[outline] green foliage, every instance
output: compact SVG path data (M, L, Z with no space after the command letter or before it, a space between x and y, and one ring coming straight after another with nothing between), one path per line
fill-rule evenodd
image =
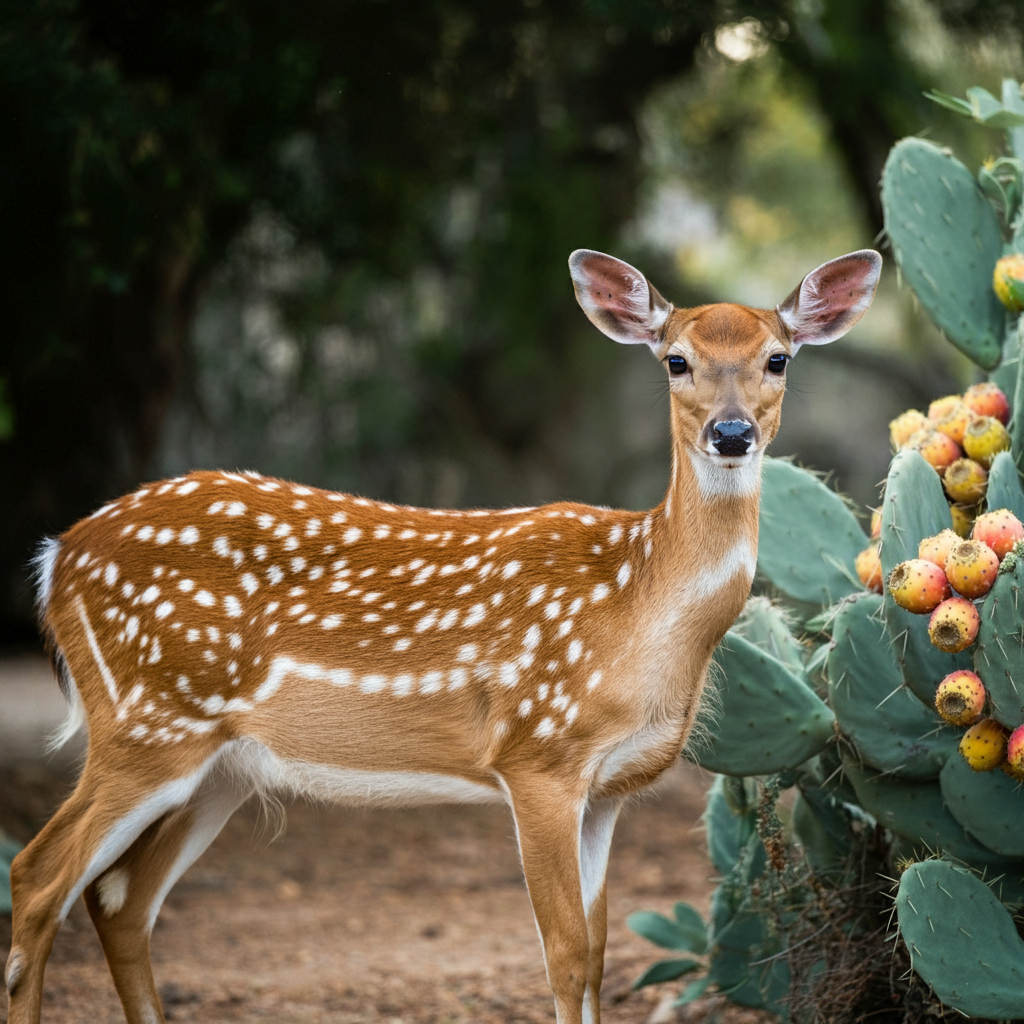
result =
M1010 914L984 883L967 870L942 860L931 860L911 866L901 875L896 905L901 935L911 953L914 969L929 983L942 1002L968 1016L1003 1019L1019 1017L1024 1001L1024 947Z

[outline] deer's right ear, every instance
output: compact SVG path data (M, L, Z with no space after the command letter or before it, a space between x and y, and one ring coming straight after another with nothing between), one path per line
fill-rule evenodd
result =
M662 329L673 307L657 291L640 272L625 262L596 251L580 249L573 252L569 259L569 268L578 302L592 323L610 338L622 344L646 343L654 349L661 341Z

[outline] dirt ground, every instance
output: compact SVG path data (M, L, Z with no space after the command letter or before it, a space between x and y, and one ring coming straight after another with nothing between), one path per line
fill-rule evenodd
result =
M274 841L256 804L244 807L169 895L152 937L154 969L169 1020L198 1022L263 1021L279 1024L550 1024L554 1017L534 922L519 868L510 818L502 807L452 806L389 810L288 805L286 832ZM630 983L660 954L625 927L626 915L641 908L669 912L674 900L688 900L705 913L714 883L698 822L709 777L681 763L658 788L625 810L616 833L609 872L609 936L601 1012L605 1024L719 1021L723 1024L761 1024L772 1018L707 1000L680 1011L669 1006L679 986L665 985L632 992ZM78 903L57 936L46 975L44 1020L72 1024L102 1024L124 1020L85 907ZM26 840L68 791L74 776L73 763L21 757L0 765L0 829ZM0 916L0 960L10 946L10 916Z

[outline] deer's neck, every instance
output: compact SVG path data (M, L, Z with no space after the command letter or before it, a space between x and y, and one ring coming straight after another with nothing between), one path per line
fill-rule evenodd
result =
M659 628L670 634L676 645L683 644L700 659L709 655L742 609L748 596L756 564L761 456L735 468L719 467L692 450L676 436L673 440L673 475L665 500L655 514L651 584L657 593Z

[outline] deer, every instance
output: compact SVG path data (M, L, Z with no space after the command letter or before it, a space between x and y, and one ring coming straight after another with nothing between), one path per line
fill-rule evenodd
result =
M591 323L616 343L648 346L667 375L672 445L671 479L663 501L650 511L622 511L570 502L496 510L421 509L300 485L250 472L200 471L139 487L41 544L35 563L40 624L70 712L57 743L87 726L89 747L75 790L12 864L13 931L5 975L10 1024L36 1024L41 1017L44 968L58 927L80 895L95 926L127 1021L140 1024L164 1021L150 962L150 933L168 891L253 793L305 796L351 804L498 801L509 807L559 1024L598 1024L607 924L605 876L615 821L627 798L657 780L678 758L695 722L713 653L748 598L756 564L761 463L779 425L788 362L802 346L830 343L845 334L869 309L882 265L878 252L861 250L822 264L772 311L727 303L676 309L637 269L611 256L581 248L568 261L576 298Z

